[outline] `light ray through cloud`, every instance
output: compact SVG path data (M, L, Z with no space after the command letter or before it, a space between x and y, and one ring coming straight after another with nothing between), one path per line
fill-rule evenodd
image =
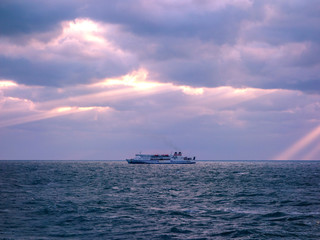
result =
M175 86L171 84L160 83L152 81L146 81L148 73L144 70L138 70L117 79L107 79L101 82L89 85L83 85L81 86L84 90L89 89L96 88L98 92L87 94L82 94L70 97L49 101L34 103L32 101L28 101L36 110L37 108L39 112L28 113L26 116L0 121L0 127L6 127L52 118L76 113L84 111L93 110L110 109L110 106L98 107L93 104L103 101L121 101L131 99L136 99L140 97L174 91L182 90L184 93L185 87ZM9 87L18 87L20 86L12 81L1 81L0 85L3 89ZM193 88L188 87L188 94L193 91ZM107 90L101 92L101 87L103 88L107 87ZM79 105L89 105L89 107L79 107ZM111 89L115 86L121 86L121 88ZM63 106L67 104L72 104L72 106ZM28 100L20 100L24 102Z
M274 160L297 160L294 158L298 156L296 155L317 139L320 135L320 125L313 129L307 134L297 141L283 152L274 158ZM310 153L310 157L314 156L318 150L317 148L319 146L316 146L316 148L312 151ZM308 157L308 156L309 155L305 156Z
M140 69L118 78L106 79L96 83L86 85L82 85L66 88L63 90L69 97L55 99L47 101L34 103L28 100L35 112L27 113L25 116L8 120L4 120L0 123L0 127L4 127L56 117L75 113L87 110L98 109L97 104L102 103L106 108L110 108L107 102L119 102L127 100L136 100L145 97L152 97L158 94L163 94L171 92L180 92L186 95L194 98L194 103L190 106L185 106L182 108L186 111L202 112L201 107L210 104L212 108L221 109L239 104L243 102L251 101L256 98L276 92L274 90L244 89L235 89L230 87L208 88L196 88L189 86L182 85L182 86L148 80L148 72L144 69ZM13 86L19 89L19 85L11 81L3 81L2 84L5 87ZM74 92L75 89L82 90L77 94L72 96L67 92ZM89 90L92 93L84 93ZM203 110L207 112L211 110Z
M0 121L0 128L8 127L37 121L58 117L71 114L74 114L86 111L95 110L101 111L101 110L105 111L109 109L109 107L59 107L49 111L36 113L26 116L14 118L12 119Z
M319 156L320 152L320 141L318 141L314 147L307 154L300 159L305 160L320 160L320 158L316 156Z

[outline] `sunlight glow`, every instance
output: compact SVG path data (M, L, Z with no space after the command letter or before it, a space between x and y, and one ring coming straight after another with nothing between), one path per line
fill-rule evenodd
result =
M204 93L204 88L195 88L188 86L178 86L174 85L171 83L164 83L153 81L146 80L148 79L148 71L144 69L140 69L136 71L134 71L120 78L116 79L105 79L104 81L91 85L95 87L100 86L115 86L119 85L132 87L136 89L137 90L145 90L143 91L154 89L160 87L167 87L168 91L170 88L176 90L181 89L185 94L190 95L200 95Z
M64 24L64 35L70 36L71 35L82 36L85 40L98 43L104 43L105 41L103 37L99 36L103 31L103 29L99 24L88 19L76 19L73 21L69 21Z
M54 110L55 111L58 113L60 113L70 111L74 108L71 107L60 107Z
M192 95L202 95L204 93L204 89L202 88L193 88L189 86L182 86L180 87L185 94Z
M95 110L99 112L101 112L111 109L110 107L101 107L93 106L91 107L78 107L78 110L81 111L86 111Z
M116 86L118 85L127 86L135 88L139 90L146 90L157 87L166 85L163 83L154 82L150 81L147 81L148 73L145 69L139 69L138 71L134 71L124 76L117 79L105 79L104 81L91 85L95 87L98 86Z
M15 82L6 80L2 80L4 81L0 81L0 88L3 88L14 87L18 86Z
M57 113L57 115L67 113L65 114L72 113L87 111L96 110L100 112L104 111L108 109L110 109L110 107L99 107L95 106L87 107L74 107L66 106L64 107L59 107L52 110L48 112L49 114L49 115Z
M234 93L244 94L247 93L249 89L247 88L238 88L240 89L236 89L235 88Z

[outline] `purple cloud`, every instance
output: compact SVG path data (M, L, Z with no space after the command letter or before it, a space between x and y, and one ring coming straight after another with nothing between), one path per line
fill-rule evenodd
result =
M293 1L289 2L236 0L212 1L100 1L36 1L3 0L0 5L0 130L3 137L0 141L0 159L34 158L81 159L125 158L127 153L133 154L139 150L160 151L182 150L198 152L201 159L255 159L288 158L315 159L319 157L318 144L319 107L320 75L319 15L316 1ZM43 151L37 152L39 143Z

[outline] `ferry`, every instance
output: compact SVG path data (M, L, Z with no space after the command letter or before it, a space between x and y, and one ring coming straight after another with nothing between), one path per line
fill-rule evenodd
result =
M196 157L191 158L189 157L184 157L181 152L176 152L173 154L152 154L154 155L148 154L137 154L136 153L135 158L130 159L126 159L126 161L130 164L194 164L196 163L195 158Z

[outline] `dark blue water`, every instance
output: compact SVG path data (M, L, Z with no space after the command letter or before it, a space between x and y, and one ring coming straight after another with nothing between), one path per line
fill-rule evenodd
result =
M0 239L177 239L320 239L320 162L200 162L194 165L129 165L124 162L96 162L71 161L63 162L41 161L0 161Z

